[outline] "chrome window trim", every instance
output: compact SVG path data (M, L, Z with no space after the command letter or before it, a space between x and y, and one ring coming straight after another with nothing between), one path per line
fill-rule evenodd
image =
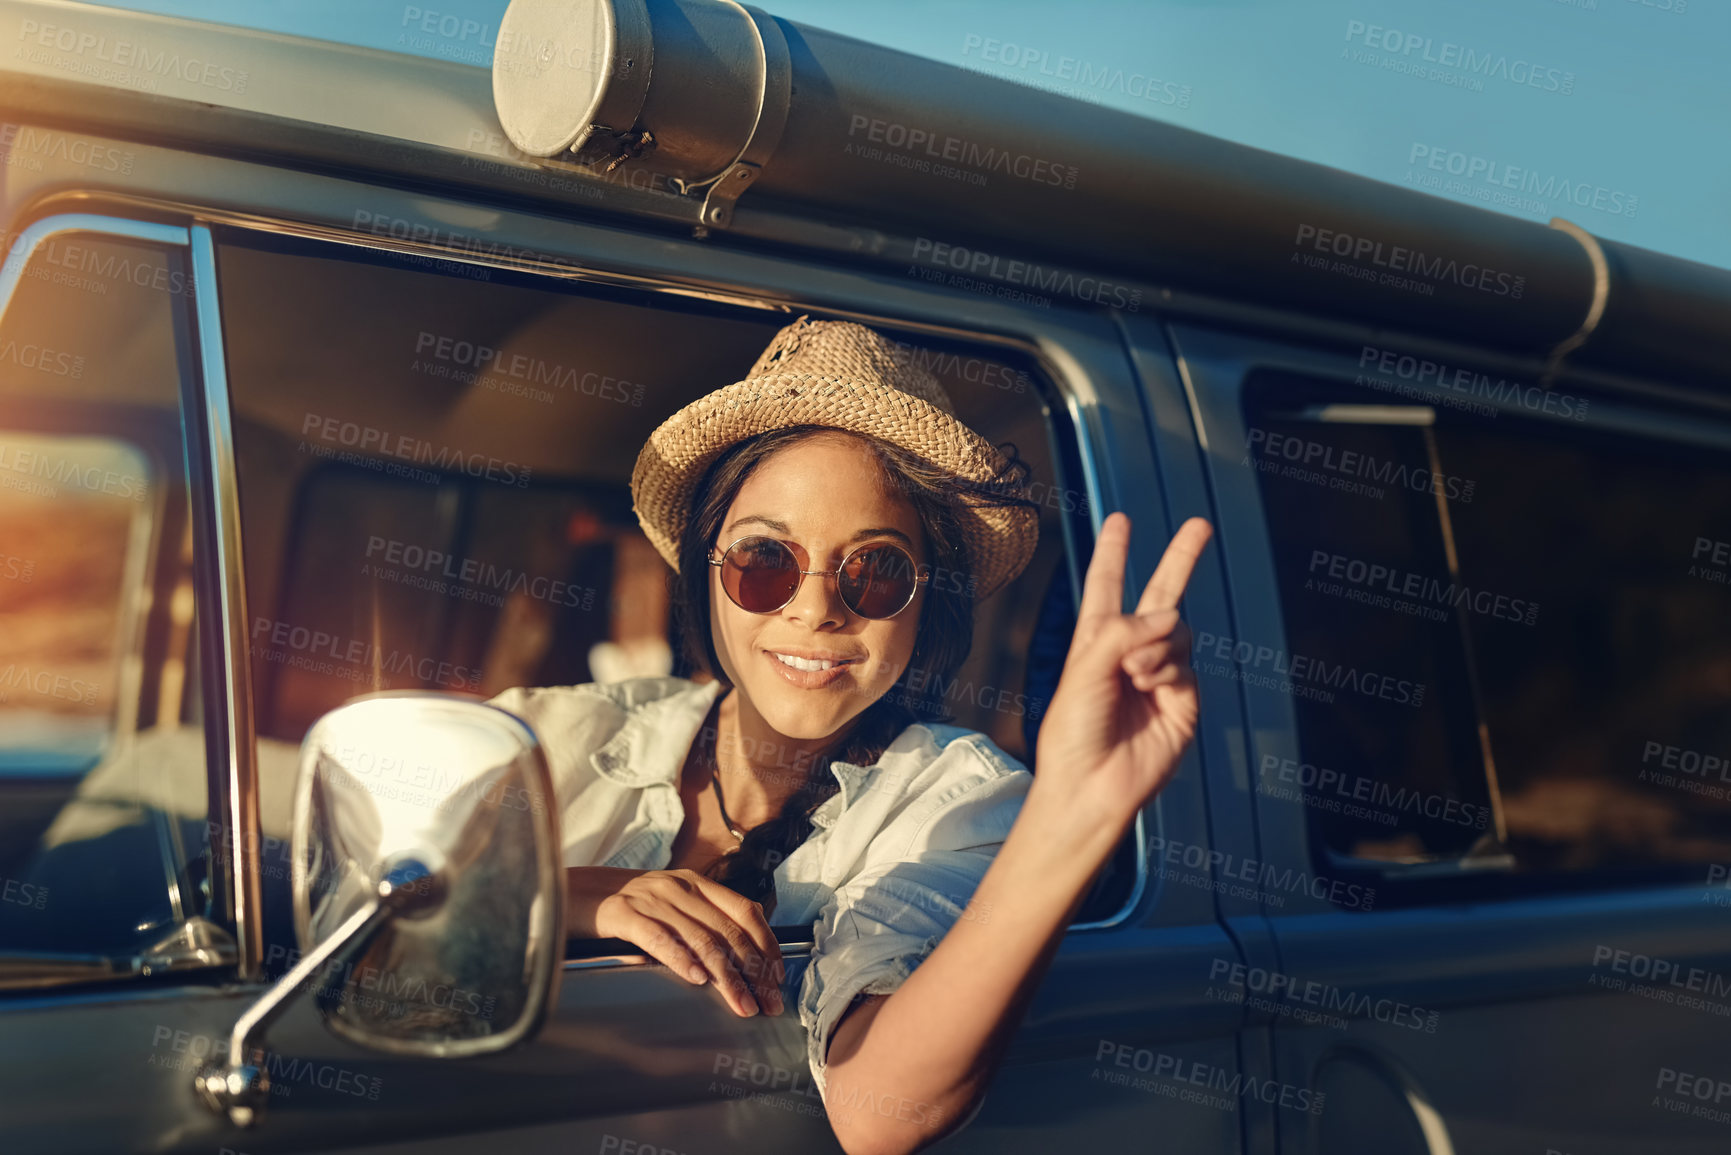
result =
M243 558L232 410L227 378L214 243L207 223L194 224L190 237L195 320L211 474L219 603L216 609L226 659L224 677L229 767L223 813L235 835L228 863L238 954L238 977L244 981L263 978L262 864L259 860L262 830L252 701Z
M0 321L4 320L31 259L42 245L57 236L76 233L112 237L186 249L194 243L196 229L98 213L64 212L40 217L19 231L0 265ZM134 978L151 972L137 959L130 968L117 968L110 974L83 973L72 959L63 975L38 978L25 985L38 988L66 983ZM252 790L252 778L242 776L234 756L235 731L229 730L231 751L230 772L225 781L215 774L208 779L213 787L224 784L227 789L215 790L207 805L207 815L235 792ZM238 941L258 951L257 934L250 931L238 901L233 916ZM201 372L201 390L208 409L212 405L209 378ZM173 969L200 969L227 966L226 962L177 966ZM178 886L171 888L171 900L178 916L182 913ZM187 437L182 450L189 456L199 448ZM195 283L194 290L201 307L208 295ZM241 947L242 977L247 977L245 948ZM239 655L241 673L247 673L244 648ZM225 413L228 400L225 387L220 398ZM192 507L188 515L196 520L201 511ZM245 751L250 762L250 729ZM228 490L233 490L231 469ZM229 653L231 668L236 655ZM8 989L8 984L0 983L0 989ZM186 416L182 411L183 429Z
M5 315L26 266L42 243L61 233L88 232L185 247L189 242L189 231L184 227L91 213L60 213L38 219L19 231L0 266L0 319Z
M1097 543L1104 518L1102 511L1108 508L1097 463L1100 453L1077 395L1073 392L1059 388L1066 410L1079 443L1078 450L1090 512L1090 523ZM1106 917L1089 922L1069 924L1065 932L1109 929L1124 923L1138 908L1148 887L1148 861L1145 817L1149 806L1145 806L1137 812L1135 820L1135 878L1130 892L1119 909ZM1083 585L1066 521L1066 561L1072 568L1072 597L1078 612ZM1060 385L1060 378L1051 373L1054 386Z

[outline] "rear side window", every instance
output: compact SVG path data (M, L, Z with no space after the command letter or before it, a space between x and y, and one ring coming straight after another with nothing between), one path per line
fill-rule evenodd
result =
M1725 710L1727 653L1731 653L1731 430L1695 415L1624 413L1624 420L1587 422L1583 400L1559 394L1538 412L1389 403L1389 393L1279 375L1261 375L1247 386L1248 460L1259 471L1290 650L1322 664L1372 666L1407 685L1405 693L1371 694L1344 682L1328 699L1294 694L1301 757L1261 759L1259 789L1304 803L1314 846L1335 864L1394 869L1474 861L1559 885L1614 885L1668 877L1703 877L1708 863L1731 859L1731 714Z

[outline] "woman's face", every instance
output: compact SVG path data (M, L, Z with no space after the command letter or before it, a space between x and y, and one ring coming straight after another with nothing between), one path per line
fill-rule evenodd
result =
M856 616L840 598L835 576L804 576L791 602L773 614L754 614L737 607L722 587L719 567L710 566L709 593L713 640L726 676L749 706L776 732L792 740L828 740L892 687L912 658L926 587L920 584L912 602L893 619L873 620ZM852 547L866 541L891 541L904 546L922 569L927 561L921 524L913 507L885 483L875 456L853 436L826 433L799 440L760 462L739 491L724 518L712 558L740 537L757 534L800 544L808 557L807 570L835 570ZM808 674L785 665L776 654L843 662L835 671Z

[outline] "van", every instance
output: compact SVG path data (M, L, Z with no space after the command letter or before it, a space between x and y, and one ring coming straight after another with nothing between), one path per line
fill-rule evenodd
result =
M945 696L957 718L1029 764L1098 526L1115 509L1134 519L1127 588L1140 588L1176 525L1201 514L1218 530L1186 596L1202 725L1177 777L1149 804L1078 912L978 1115L943 1143L953 1152L1149 1149L1248 1155L1701 1153L1731 1143L1731 775L1731 520L1730 273L1598 238L1570 222L1528 223L849 39L720 0L516 1L499 27L474 29L413 8L414 56L55 0L0 0L0 569L0 1124L8 1152L512 1150L635 1154L837 1151L794 1016L742 1019L618 941L543 941L520 1005L495 1022L492 990L434 982L448 1028L383 1047L331 1006L332 987L401 1007L403 972L345 962L300 911L316 835L295 810L308 728L360 693L434 690L437 700L673 671L665 569L636 528L626 484L639 446L668 414L744 371L772 333L801 314L866 322L903 342L940 378L966 422L1032 463L1042 531L1035 561L977 610L975 651ZM776 927L796 983L811 928ZM538 798L532 757L514 789Z

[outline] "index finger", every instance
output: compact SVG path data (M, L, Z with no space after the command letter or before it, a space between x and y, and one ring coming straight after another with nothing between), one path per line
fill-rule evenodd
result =
M1078 625L1097 618L1114 617L1122 613L1123 588L1129 539L1129 517L1121 511L1113 511L1102 523L1084 579L1078 614Z
M1213 534L1211 524L1204 518L1192 517L1181 526L1168 545L1137 606L1136 613L1141 614L1177 608L1202 552Z

